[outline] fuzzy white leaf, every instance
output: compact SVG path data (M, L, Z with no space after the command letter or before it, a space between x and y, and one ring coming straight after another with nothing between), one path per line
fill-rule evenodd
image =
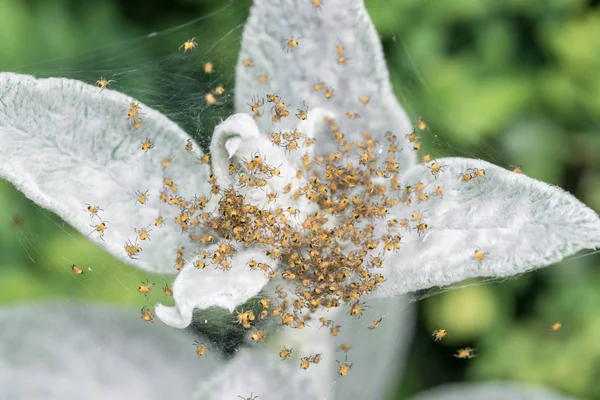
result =
M411 232L403 233L403 249L385 255L383 272L388 279L379 290L380 295L394 295L437 286L444 286L475 277L507 277L550 265L581 250L600 247L600 219L597 213L560 188L502 168L481 160L458 158L444 158L436 161L444 168L435 178L425 164L415 166L401 178L402 184L414 187L420 182L426 185L423 192L429 195L429 200L418 202L414 192L412 204L408 207L401 203L393 209L392 217L411 219L411 212L419 212L429 228L419 233L413 228ZM474 172L470 167L485 171L485 177L476 177L466 183L459 177L461 173ZM484 253L484 260L478 261L474 254L477 249ZM444 191L441 197L433 195L437 186L442 186Z
M133 128L127 114L132 97L110 90L104 90L78 81L60 78L40 79L25 75L0 73L0 177L8 180L37 204L54 212L90 238L95 243L123 261L150 272L175 272L174 265L177 246L188 244L188 239L173 221L174 207L159 202L159 193L164 187L162 183L163 177L170 177L179 187L177 194L189 196L208 192L208 167L199 163L200 151L196 145L190 155L184 148L189 136L177 125L155 110L140 103L141 129ZM127 240L135 241L136 233L131 227L142 228L152 224L160 214L166 222L162 227L153 229L148 240L139 243L142 248L137 260L130 259L123 248ZM98 215L106 222L106 231L102 236L92 227L102 222L96 217L92 218L85 210L87 203L102 208ZM148 191L149 199L145 205L137 203L136 191ZM147 152L141 150L141 144L147 137L154 143L155 147ZM168 156L173 158L172 165L163 171L161 161Z
M415 311L413 306L404 298L377 299L366 296L362 299L367 306L359 319L346 314L336 317L334 323L342 327L338 336L330 338L336 343L336 350L343 343L349 343L353 348L348 352L348 362L353 362L353 367L347 377L339 379L336 384L335 398L340 400L365 398L380 399L386 399L396 388L398 378L404 372L405 364L413 334ZM372 322L382 318L377 329L369 329ZM338 350L337 359L343 361L345 356L343 352Z
M386 131L391 131L404 142L404 151L399 154L398 160L405 169L415 164L415 155L404 139L405 135L412 131L410 120L393 95L380 41L362 0L333 0L323 1L319 9L315 9L310 1L300 2L293 0L259 0L254 2L244 31L237 69L235 106L237 112L251 113L248 103L269 93L276 93L289 107L290 115L273 124L271 120L273 113L264 109L258 123L262 131L293 129L298 119L293 115L305 105L310 109L323 106L338 115L340 128L349 140L356 141L364 131L369 131L376 140L383 140ZM321 154L335 151L334 142L328 137L318 138L316 149ZM313 86L320 82L324 83L335 92L329 100L325 98L325 90L315 91ZM338 63L337 45L344 46L343 56L348 60L345 65ZM292 38L299 42L295 49L287 46L287 41ZM353 120L343 116L348 112L358 113L359 117ZM268 75L268 81L261 84L257 78L263 74ZM244 59L252 59L253 67L243 67ZM365 106L360 100L361 96L368 96L371 102Z
M281 191L289 179L295 175L295 171L291 166L283 149L272 145L265 134L261 133L254 120L246 114L239 113L231 116L217 126L214 131L210 147L212 158L213 171L219 185L230 187L238 184L234 176L229 171L230 162L236 165L239 171L247 173L246 166L255 156L259 155L270 168L279 168L282 176L273 176L266 180L266 185L270 187L272 191ZM249 191L258 197L264 197L266 192L265 188L258 188ZM249 192L246 188L240 192Z
M487 383L465 384L453 384L443 385L419 394L410 400L479 400L483 399L488 400L565 400L569 399L574 400L573 397L564 396L552 390L527 384L504 382L491 382Z
M139 399L158 400L168 398L186 399L191 397L197 380L192 377L206 376L223 364L216 354L210 353L200 361L196 355L193 343L195 338L186 332L175 330L159 324L141 321L139 312L123 312L95 306L80 306L65 302L52 302L45 304L34 304L0 309L0 399L45 399L49 400L102 399L124 400L129 399Z
M300 211L300 215L288 221L297 225L314 207L309 205L305 196L294 201L292 192L285 193L285 186L291 182L299 187L304 180L296 178L296 171L302 167L299 156L287 154L284 148L272 144L265 134L260 132L255 122L248 114L239 113L231 116L216 127L212 138L211 147L213 171L219 185L225 188L235 187L237 193L243 195L246 203L254 205L261 208L294 207ZM248 171L248 164L258 156L270 170L279 169L279 175L265 174L256 170ZM240 178L242 174L257 180L264 178L264 186L252 186L248 183L241 183ZM312 118L302 123L310 135L319 123ZM329 112L322 110L316 110L315 117L322 119ZM276 193L277 197L275 201L269 201L267 193ZM233 174L228 170L231 163L236 167L237 172Z
M177 276L173 286L173 297L176 307L168 307L157 303L155 310L157 316L166 324L176 328L185 328L192 322L193 309L204 309L214 306L224 308L232 312L235 308L257 294L268 282L265 272L258 270L251 270L247 264L251 260L267 263L271 262L260 249L242 249L230 259L232 267L227 271L218 268L208 260L200 260L206 262L206 266L202 269L197 269L193 262L188 263ZM217 249L217 244L206 249L212 253Z
M233 399L237 396L249 397L251 393L260 400L297 400L310 399L319 400L331 399L335 390L333 385L334 373L333 349L328 329L318 329L318 323L300 330L285 327L265 339L267 342L243 349L221 369L207 380L199 384L194 398L198 400L210 400ZM323 360L318 364L311 364L307 371L300 368L300 358L311 356L320 353ZM282 361L277 355L283 347L293 348L292 356Z

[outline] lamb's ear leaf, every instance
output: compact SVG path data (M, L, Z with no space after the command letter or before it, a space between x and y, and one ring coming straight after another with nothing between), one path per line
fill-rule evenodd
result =
M281 175L272 177L266 180L266 185L272 191L281 192L289 179L292 179L296 172L290 159L285 153L284 149L273 145L264 133L260 132L256 123L249 115L242 113L232 115L216 126L212 138L210 148L212 159L213 171L219 185L225 188L237 185L236 189L242 193L249 192L253 194L261 193L264 198L266 190L260 186L255 190L249 190L237 182L234 174L229 171L230 164L234 164L240 172L244 172L248 175L252 174L245 166L256 156L260 156L270 168L279 168Z
M184 328L190 325L194 309L204 309L214 306L223 308L233 312L236 307L259 293L269 281L264 271L250 269L248 264L252 259L256 262L267 263L271 261L264 252L257 249L241 249L228 260L231 265L231 270L224 270L207 259L196 259L186 265L177 277L173 285L173 298L175 302L175 307L168 307L157 303L156 310L157 317L168 325L178 328ZM206 249L211 255L218 249L218 245L214 245ZM202 263L201 270L197 267Z
M192 377L206 376L220 367L223 362L215 348L199 361L193 345L194 340L204 341L186 332L176 330L159 323L143 322L139 311L126 312L99 306L79 305L62 301L43 304L39 303L0 308L0 392L3 398L42 398L51 400L78 399L140 399L191 398L197 380Z
M359 376L365 379L340 379L336 384L336 399L351 399L360 394L365 398L383 399L389 397L396 387L398 380L405 370L415 323L415 306L403 298L374 299L369 296L364 296L362 300L366 305L360 318L353 317L345 313L335 318L334 323L342 327L337 337L332 337L337 348L344 343L350 344L349 360L361 360L354 363L351 372L352 376Z
M498 278L511 276L553 264L581 250L600 247L600 220L598 214L569 193L560 188L502 168L481 160L461 158L443 158L436 161L442 167L442 171L434 175L427 165L414 166L400 180L415 189L419 183L424 185L423 193L429 196L427 200L419 201L416 189L411 195L412 203L407 207L403 202L393 208L390 217L398 219L406 218L410 220L411 231L398 230L403 236L401 250L386 253L382 272L388 280L382 284L378 294L383 296L407 293L436 286L445 286L471 278L480 277ZM435 196L437 186L443 187L443 195ZM428 224L426 229L417 229L420 223ZM420 220L415 222L412 213L418 213ZM460 174L469 174L465 181Z
M295 114L306 105L310 109L322 106L335 113L339 127L349 141L360 141L362 132L369 131L375 140L384 141L385 132L391 132L399 138L403 151L398 153L397 160L404 170L416 163L416 156L405 136L412 131L411 122L393 94L388 72L379 38L362 0L324 0L319 8L315 8L310 1L284 0L257 0L251 9L248 21L245 25L237 67L235 105L237 112L253 113L248 105L265 99L266 94L276 94L288 106L289 116L279 118L273 123L274 113L268 110L273 103L266 103L262 108L258 122L262 131L266 132L293 129L298 121ZM331 135L317 138L315 150L322 154L337 151L336 144ZM292 38L297 40L298 46L291 49L286 43ZM333 96L326 98L327 89L333 89ZM359 116L355 118L345 116L349 111ZM315 84L323 83L323 89L315 90ZM262 75L269 77L264 83L258 78Z
M258 396L258 400L292 400L333 398L334 390L332 386L334 379L334 352L328 329L318 329L318 322L301 330L284 328L266 337L265 341L240 350L222 369L198 385L194 400L216 400L243 397ZM319 365L312 365L304 371L300 366L300 358L313 356L320 353L322 359ZM277 355L284 346L293 350L290 358L283 361Z
M198 162L202 152L194 143L191 152L184 148L190 138L180 127L160 113L140 103L139 114L135 119L142 123L139 129L134 128L128 114L133 99L118 92L89 85L79 81L60 78L38 79L31 76L0 72L0 177L8 180L28 197L39 205L56 213L95 243L123 261L146 271L160 273L175 272L174 265L177 247L189 244L188 238L175 223L173 218L178 208L159 201L160 192L169 189L163 185L163 178L170 177L177 187L176 195L187 197L210 192L208 181L209 167ZM142 251L133 259L129 258L124 248L127 239L134 243L137 235L133 228L143 228L152 227L151 240L138 241ZM149 192L146 204L139 204L137 193ZM146 152L141 147L148 138L155 146ZM95 216L86 211L89 205L101 208ZM94 230L103 220L107 228L103 234ZM152 226L159 215L163 217L165 223L160 227ZM173 160L169 166L163 170L162 161L169 156Z

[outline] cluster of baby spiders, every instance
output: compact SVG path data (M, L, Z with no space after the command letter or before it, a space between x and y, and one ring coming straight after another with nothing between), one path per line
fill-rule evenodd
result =
M357 143L348 142L335 119L325 118L338 149L330 154L312 157L307 153L301 157L302 166L295 174L301 184L294 187L293 183L286 184L281 193L271 190L270 180L281 176L281 170L257 151L247 159L233 161L228 168L234 183L233 187L221 188L215 176L210 176L211 194L187 199L179 196L177 184L170 178L164 177L160 201L178 208L175 222L199 247L192 265L201 270L209 265L229 272L238 246L261 246L270 261L249 260L248 268L263 272L268 279L281 282L273 296L266 295L259 300L260 310L237 311L236 320L254 343L264 341L267 336L264 330L257 328L257 323L268 318L279 320L282 326L300 330L309 324L315 312L348 305L348 315L359 319L368 306L361 298L377 289L386 279L377 269L382 268L386 253L401 250L403 233L414 229L419 236L428 230L423 211L413 212L410 218L399 220L388 214L401 201L406 205L425 202L432 196L442 196L443 190L440 185L427 192L425 183L419 182L415 186L402 185L399 180L399 163L396 158L401 149L396 137L390 133L385 136L387 153L382 156L379 145L367 131ZM301 151L312 144L311 139L296 130L269 133L273 145L284 147L288 152ZM275 120L289 116L288 108L277 94L270 94L264 99L255 97L249 105L253 114L259 117L265 102L273 103L271 109ZM308 216L294 206L276 207L280 194L293 201L306 201L318 210ZM251 204L242 193L249 188L264 190L268 204ZM139 241L149 240L149 227L135 230L137 237L129 250L133 250ZM323 318L320 325L329 328L331 336L338 336L342 326ZM302 357L300 362L303 369L320 362L321 354ZM185 263L183 248L178 248L175 266L179 271ZM443 166L434 161L430 166L433 176L443 172ZM353 364L339 363L339 376L345 376ZM293 349L285 348L278 353L281 360L289 359ZM305 105L295 114L298 119L305 119L309 109ZM145 204L148 192L137 192L138 203ZM375 234L379 219L384 221L385 231ZM366 328L377 329L383 319L379 317ZM209 164L211 155L203 155L201 161ZM171 160L166 158L161 165L168 169ZM216 203L216 207L207 210L208 203ZM344 344L342 350L350 351L350 344ZM361 101L366 105L371 100L366 98ZM379 164L378 157L386 158Z

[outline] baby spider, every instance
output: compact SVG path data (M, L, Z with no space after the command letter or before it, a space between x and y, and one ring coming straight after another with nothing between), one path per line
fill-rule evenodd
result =
M191 152L193 149L193 144L192 139L188 139L185 146L185 150L189 152Z
M94 232L98 232L99 234L100 239L104 241L103 236L107 228L106 223L108 221L104 221L99 224L95 225L89 225L95 229L90 233L90 235L94 233Z
M252 391L249 397L243 397L238 395L238 397L242 399L243 400L254 400L258 399L258 396L253 396L253 395Z
M331 328L330 327L330 332L331 336L337 336L339 334L341 327L340 325L337 325Z
M514 166L513 171L515 173L521 174L523 173L522 166L520 165L516 165L518 166Z
M351 350L351 345L347 343L344 343L339 346L339 349L345 352L347 352Z
M291 348L289 349L284 346L283 351L282 349L279 353L279 355L282 361L283 360L287 359L292 353L293 352L293 348Z
M427 124L426 123L422 117L419 117L417 120L417 126L419 130L425 130L427 128Z
M326 99L328 100L332 98L334 94L334 89L329 87L330 88L326 88L325 95L324 93Z
M83 270L78 266L74 264L70 266L72 267L71 268L76 275L81 275L83 274Z
M369 329L373 330L378 328L381 321L382 321L383 317L380 317L379 319L372 321L372 322L369 327Z
M142 307L141 312L141 319L142 319L146 322L153 322L153 320L154 314L146 307Z
M485 258L486 254L482 251L479 249L478 249L474 251L474 257L478 262L482 262Z
M146 204L146 203L148 199L148 191L142 192L138 190L137 192L136 190L136 196L138 196L137 201L138 202L143 205Z
M328 320L324 317L320 317L319 320L321 322L321 326L320 328L324 327L328 327L333 321L332 320Z
M95 206L90 204L86 204L87 212L91 213L90 214L90 217L93 218L94 216L98 216L99 219L98 211L105 211L98 206ZM85 209L84 211L86 211Z
M299 43L298 40L297 40L292 37L286 41L285 45L285 49L289 51L290 50L295 49L299 47Z
M476 349L474 349L467 347L468 348L458 349L457 352L453 355L457 358L464 359L470 359L476 357L474 353Z
M405 135L405 139L406 137L411 143L416 141L417 140L421 138L417 135L417 133L413 131L414 132L408 133L410 134Z
M472 180L473 179L473 175L471 173L465 172L460 174L459 177L463 182L468 182Z
M147 137L145 141L141 143L141 145L140 149L145 152L147 152L154 147L154 143L148 138Z
M267 82L268 80L268 75L266 74L261 74L257 79L260 84L263 84Z
M142 123L141 120L137 119L133 119L132 122L132 127L135 129L140 129L142 127Z
M214 90L214 93L217 95L223 95L225 93L225 89L221 86L217 86Z
M252 103L247 103L253 113L259 113L260 109L264 104L264 98L259 98L255 96L255 97L252 98Z
M485 176L485 170L483 169L473 168L468 169L474 172L472 173L473 177L474 178L484 178Z
M201 158L200 156L200 161L205 164L210 164L211 156L210 154L204 154Z
M421 223L417 225L416 226L417 232L420 237L420 234L426 230L427 230L428 226L426 223Z
M351 315L351 316L360 318L362 314L363 309L367 307L365 303L361 303L357 300L356 302L352 304L349 312L347 313Z
M556 332L562 328L562 323L558 321L557 321L550 326L550 330L554 332Z
M124 246L124 248L128 256L132 259L136 259L135 256L141 251L141 247L137 244L137 237L135 245L128 240Z
M439 329L433 331L432 336L435 337L435 341L441 340L446 336L447 332L445 329Z
M349 119L353 120L360 117L361 116L357 113L352 111L348 111L347 110L346 115Z
M205 100L207 104L208 105L214 105L216 104L216 100L215 96L211 93L207 93L206 95L205 93Z
M297 110L296 116L301 120L306 120L307 118L308 108L309 107L304 104L302 108Z
M107 80L103 77L101 77L97 82L96 80L96 84L100 89L101 87L101 91L105 89L110 83L115 82L114 80Z
M431 165L427 167L431 170L431 174L433 175L435 179L437 179L437 175L441 172L442 172L446 165L441 165L436 161L435 161L431 163Z
M300 365L303 370L305 370L309 368L310 364L310 357L303 357L302 359L301 357L301 361Z
M214 67L212 63L210 62L206 62L203 66L203 72L208 75L214 72Z
M352 368L353 364L348 364L347 361L347 355L344 363L342 363L337 360L335 361L337 362L339 366L338 375L341 377L346 376L350 369Z
M200 343L199 341L194 341L193 343L196 347L196 353L198 356L199 357L205 356L206 354L206 350L210 350L206 348L204 343Z
M242 61L242 65L245 67L250 67L254 66L254 64L253 60L248 58L249 59L245 59Z
M173 291L171 287L166 283L164 289L163 287L163 292L165 296L173 297Z
M148 297L154 283L149 283L148 279L144 282L143 280L138 288L138 292L142 294L147 297Z
M191 38L184 42L179 48L179 49L183 48L184 49L184 53L197 47L197 43L195 40L195 38Z
M138 235L139 239L142 240L150 240L150 237L149 232L153 231L151 230L153 229L148 229L150 225L148 227L144 228L140 228L140 229L133 227L132 228Z
M255 330L250 336L251 340L256 343L262 340L264 340L265 336L264 331L262 330Z

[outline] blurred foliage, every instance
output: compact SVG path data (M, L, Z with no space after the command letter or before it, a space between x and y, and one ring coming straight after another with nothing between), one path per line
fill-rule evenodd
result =
M425 138L424 149L434 156L464 156L486 159L502 166L521 165L528 175L559 185L600 211L600 86L600 36L600 9L598 0L509 0L498 2L479 0L366 0L367 6L382 38L396 93L412 117L423 116L434 133ZM220 114L196 111L189 101L202 101L202 90L218 82L231 89L240 34L250 1L217 12L225 2L198 0L161 0L144 4L122 0L104 1L46 0L0 0L0 70L34 73L39 76L66 76L93 82L101 75L120 78L118 88L168 114L205 145ZM509 379L544 384L576 397L599 398L600 345L595 335L600 331L600 316L594 308L600 303L598 256L586 256L509 280L442 293L419 302L419 319L408 370L398 392L398 398L447 381ZM0 304L65 296L89 302L109 303L126 308L166 301L160 289L169 278L149 276L124 265L94 246L55 216L29 202L10 185L0 181ZM218 73L208 81L198 71L182 70L178 57L165 57L165 49L187 39L185 27L173 38L167 30L152 42L145 35L185 23L192 17L213 14L190 32L200 41L199 57L218 61ZM149 303L134 289L146 277L156 283ZM477 347L478 358L466 361L451 357L457 347ZM441 342L433 342L430 332L444 327L449 333ZM72 263L84 268L84 274L76 277L69 268ZM563 321L564 327L556 333L548 329L554 321ZM221 105L221 111L231 109L230 98ZM19 228L13 224L17 215L25 221ZM165 97L176 88L180 96Z

